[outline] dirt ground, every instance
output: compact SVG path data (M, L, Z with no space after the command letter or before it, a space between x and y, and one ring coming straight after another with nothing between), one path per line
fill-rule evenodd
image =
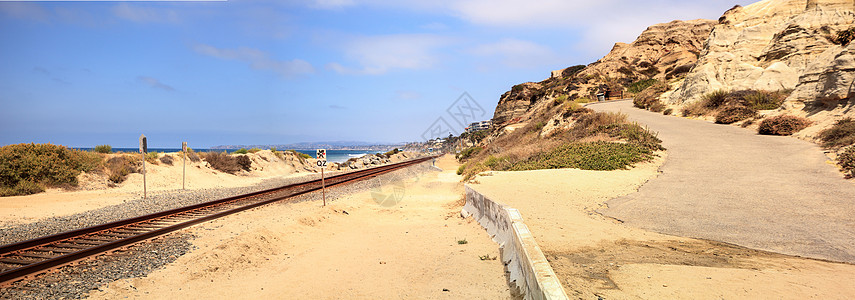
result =
M754 250L718 242L665 235L630 227L596 212L607 200L636 191L639 186L657 176L664 157L629 170L605 172L569 169L516 172L492 172L486 176L479 176L471 186L493 199L519 209L570 297L581 299L650 299L852 299L855 295L855 265L819 261Z
M459 217L462 188L453 158L443 157L437 164L444 172L429 172L400 184L389 184L337 200L323 208L318 200L268 206L192 227L190 231L199 237L192 242L198 248L181 257L175 262L143 278L122 280L110 284L107 289L89 294L94 299L144 298L149 299L178 298L309 299L506 299L511 297L503 265L498 258L498 247L476 222ZM394 206L381 206L377 200L394 193L404 194Z

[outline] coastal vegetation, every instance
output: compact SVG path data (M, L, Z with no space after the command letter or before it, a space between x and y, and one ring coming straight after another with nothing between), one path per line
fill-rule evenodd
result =
M549 111L533 117L524 127L500 135L489 143L484 143L461 150L456 156L458 160L464 163L457 171L466 180L479 173L491 170L500 171L516 171L563 168L576 168L588 170L609 170L626 169L637 163L647 161L656 156L655 152L664 149L655 133L635 123L630 123L623 114L603 112L595 112L574 102L567 102L562 105L554 107ZM548 127L547 125L563 122L552 117L559 116L570 124L562 127Z
M759 124L758 133L768 135L791 135L809 126L812 122L805 118L788 115L781 115L765 119Z
M93 150L94 152L99 153L108 154L112 153L112 147L109 145L98 145L93 148Z
M0 196L27 195L44 191L45 187L54 187L77 186L77 177L80 173L95 170L103 165L103 156L97 153L70 149L59 145L29 143L31 144L19 144L0 147Z
M821 132L819 138L823 146L827 148L841 147L855 144L855 121L851 118L845 118L840 120L839 120L831 127Z
M230 174L234 174L242 170L249 171L251 166L251 161L249 157L245 155L230 155L225 152L217 152L213 151L204 153L203 156L204 160L209 163L211 167L219 171Z
M848 178L855 178L855 146L851 146L838 155L837 161Z

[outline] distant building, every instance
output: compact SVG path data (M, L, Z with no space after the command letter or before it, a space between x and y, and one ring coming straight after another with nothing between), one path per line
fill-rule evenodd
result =
M466 126L465 132L472 132L489 129L492 124L492 120L488 120L484 121L476 122L471 123L467 128Z

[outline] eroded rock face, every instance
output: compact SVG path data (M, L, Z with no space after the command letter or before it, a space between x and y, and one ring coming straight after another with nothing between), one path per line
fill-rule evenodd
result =
M772 90L797 89L788 100L806 101L813 94L822 99L822 94L833 94L837 97L844 93L839 86L849 75L843 74L847 64L844 47L834 43L837 32L851 28L855 22L855 0L765 0L743 7L735 7L724 14L710 34L696 66L688 75L683 84L672 93L662 98L663 102L674 104L697 101L706 93L716 90L738 90L749 89Z
M693 20L689 21L676 21L650 26L631 44L617 43L605 57L587 66L579 66L553 71L549 79L536 83L524 83L516 86L501 96L493 117L494 130L499 130L505 126L523 122L534 113L548 109L553 98L564 95L571 100L577 97L590 97L598 90L609 88L613 90L622 89L627 85L638 80L648 78L667 79L687 73L694 65L703 46L713 27L717 22L713 20Z
M699 19L688 21L675 21L649 26L632 44L617 43L605 57L590 65L578 74L582 75L599 75L617 78L632 77L650 77L658 79L671 78L687 72L693 67L716 21Z

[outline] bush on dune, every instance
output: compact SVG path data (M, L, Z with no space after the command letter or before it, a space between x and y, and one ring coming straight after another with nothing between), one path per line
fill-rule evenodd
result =
M204 154L204 160L206 161L216 170L230 174L234 174L242 170L250 171L251 161L248 156L244 155L233 156L223 152L208 152Z
M594 112L588 109L582 108L572 113L566 113L565 117L574 119L570 128L557 130L554 134L543 137L535 130L540 120L536 118L532 119L529 125L499 137L486 147L472 147L460 152L459 157L465 157L469 160L458 170L466 180L482 172L491 170L502 171L513 171L560 168L576 168L590 170L609 170L626 169L636 163L651 160L655 155L655 151L664 149L656 134L637 124L627 122L627 116L619 113L601 112Z
M3 195L18 195L29 194L43 191L45 186L61 186L68 185L77 186L77 176L82 172L86 172L98 169L102 165L103 157L99 154L85 151L73 150L63 146L48 144L36 144L30 143L4 146L0 148L0 187Z

